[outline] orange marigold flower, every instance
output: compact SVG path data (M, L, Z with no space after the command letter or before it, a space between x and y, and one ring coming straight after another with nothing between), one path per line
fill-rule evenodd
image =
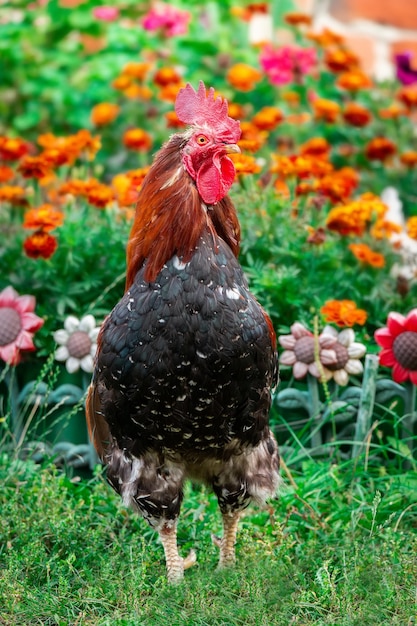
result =
M237 175L257 173L260 172L261 168L258 164L253 156L242 154L231 154L230 157L234 164Z
M58 148L48 148L41 152L39 156L43 158L50 168L59 167L65 164L68 164L72 162L72 156L70 152L64 149Z
M13 169L8 166L4 165L0 165L0 183L8 182L14 178L15 174Z
M64 220L64 216L62 212L57 210L50 204L44 204L36 208L34 208L27 211L24 216L23 228L27 229L42 230L48 232L62 225Z
M288 90L289 91L284 91L281 96L283 100L289 104L291 106L297 106L300 102L300 94L294 91Z
M379 110L378 114L381 119L396 119L401 116L406 115L406 111L397 103L393 103L385 108Z
M360 236L363 234L367 226L373 218L379 219L386 213L387 209L386 205L376 196L370 193L366 193L356 200L344 205L334 207L329 213L326 219L326 226L331 230L338 232L344 236L353 234Z
M375 267L380 268L384 267L385 263L385 259L383 255L373 250L367 245L363 243L359 243L355 244L353 243L349 245L349 248L357 259L363 263Z
M240 126L241 126L241 137L238 143L239 147L244 151L255 152L259 150L265 143L268 135L267 132L259 130L252 122L242 122Z
M69 195L77 197L78 196L85 196L86 192L86 181L75 179L67 181L61 185L58 189L58 195Z
M412 216L407 220L406 225L406 230L408 235L412 238L417 240L417 216Z
M0 188L0 202L6 202L13 205L20 206L24 206L28 204L28 203L25 197L25 189L19 186L11 186L7 185Z
M92 160L98 150L101 146L99 137L92 137L88 130L80 130L75 135L71 135L64 137L56 137L51 133L47 133L39 136L37 140L38 144L44 148L44 152L40 155L51 165L61 165L67 162L71 164L85 152L88 158Z
M384 137L376 137L369 141L365 148L365 154L369 160L375 160L384 161L396 153L396 147L394 143L390 140Z
M330 173L333 169L333 165L325 158L318 158L315 156L306 154L290 157L294 160L295 173L297 177L303 179L313 177L321 177Z
M117 117L121 108L117 105L112 103L103 102L93 107L91 114L91 120L94 125L99 126L106 125L114 121Z
M243 20L244 21L250 21L251 17L255 14L259 13L268 14L269 10L269 6L268 3L251 3L244 7L236 6L232 6L230 9L230 14L233 16Z
M28 153L29 149L29 144L23 140L19 138L11 138L3 136L0 136L0 158L7 161L12 161L17 160Z
M127 171L127 175L130 179L137 189L139 189L142 184L144 179L146 175L150 169L150 166L146 166L148 167L138 168L133 170Z
M115 191L119 206L126 207L136 203L138 192L146 175L150 168L146 167L147 168L140 168L116 175L112 180L112 186Z
M276 128L280 122L282 122L284 118L282 111L278 108L270 106L262 108L259 112L254 115L252 119L252 123L260 130L270 131Z
M226 77L229 83L236 89L243 91L251 91L254 87L255 84L261 80L262 76L260 71L244 63L239 63L232 66L229 70Z
M152 145L152 139L150 135L144 130L140 128L134 128L126 131L123 136L123 143L128 149L142 151L148 151Z
M355 102L348 102L343 112L343 117L345 121L349 124L353 126L359 127L363 127L367 125L371 120L371 114L369 110L363 106Z
M170 128L181 128L187 125L179 119L175 111L167 111L169 112L165 113L165 117L167 121L167 127Z
M325 175L332 171L333 167L331 163L325 158L317 158L317 156L305 155L300 155L284 156L272 154L273 163L270 170L272 173L276 173L287 178L294 175L300 179L304 179L312 177L320 177Z
M361 89L372 87L372 81L366 74L361 71L357 70L353 70L346 72L342 73L339 77L336 84L341 88L346 90L355 92Z
M173 83L164 87L159 91L158 98L161 100L174 103L180 89L184 87L185 83L182 82L178 83Z
M400 155L400 159L401 163L402 163L408 167L415 167L417 164L417 151L409 151L405 152Z
M344 48L337 48L335 49L328 49L325 54L324 61L328 68L332 71L336 73L349 71L358 68L359 64L359 58L351 51Z
M21 161L17 169L21 173L24 178L35 178L40 179L45 177L51 174L50 166L43 156L25 156Z
M398 91L397 95L397 99L401 101L407 108L412 108L417 107L417 84L405 86Z
M314 100L312 104L314 111L314 118L317 120L322 120L329 123L335 123L340 113L340 108L338 104L332 101L325 99L319 98Z
M146 85L142 85L132 84L123 91L125 97L131 100L137 99L140 100L148 100L152 98L153 94L152 90Z
M320 157L326 157L330 151L331 147L327 140L323 138L319 137L313 137L300 146L300 153L303 155L315 156Z
M334 323L340 327L353 327L355 324L364 325L367 318L366 310L358 309L355 302L350 300L329 300L322 306L320 310L324 318L327 323Z
M38 136L37 141L38 144L45 149L56 149L63 146L66 139L57 137L52 133L48 132Z
M82 129L75 134L68 137L67 140L68 144L68 148L76 151L78 156L81 156L83 152L86 154L89 160L93 160L101 145L100 139L97 135L93 137L89 131L85 129Z
M130 87L132 84L132 80L129 76L123 75L116 77L112 83L112 87L117 90L123 91Z
M35 259L41 258L48 259L53 255L57 248L57 241L55 237L43 230L39 230L25 239L23 246L25 252L28 257Z
M284 15L284 21L288 24L294 26L307 25L307 26L311 25L312 21L312 17L310 15L300 12L289 12Z
M126 207L135 204L137 199L137 188L132 184L132 180L124 172L113 177L112 182L112 186L115 192L116 197L118 204L122 207Z
M151 67L150 63L138 62L129 62L123 67L122 71L122 75L130 77L139 80L143 80L149 71Z
M243 106L237 103L229 102L228 105L228 113L229 117L234 118L232 119L238 120L242 119L245 115L244 111Z
M112 189L106 185L98 183L90 186L90 188L86 189L86 197L88 202L93 205L99 208L103 208L110 203L115 199L114 193Z
M339 45L343 43L344 37L328 28L324 28L320 33L317 33L312 31L306 34L307 38L313 41L323 48L333 45Z
M359 184L359 174L353 168L345 167L331 173L319 179L316 183L316 191L334 202L346 201L352 194Z
M284 198L288 199L291 197L291 193L289 188L286 182L279 178L274 182L274 187L278 195L282 196Z
M376 220L374 224L370 230L370 234L376 239L390 239L393 234L402 233L402 227L397 223L381 218Z
M161 87L165 87L168 85L182 83L182 78L179 74L174 68L170 67L163 67L156 71L155 76L154 74L153 80L155 84Z
M272 164L270 170L271 173L276 173L286 178L295 175L295 165L293 160L291 157L287 156L272 154Z
M306 195L315 191L315 187L314 183L308 182L302 181L304 182L299 182L296 187L296 194L297 196L302 195Z

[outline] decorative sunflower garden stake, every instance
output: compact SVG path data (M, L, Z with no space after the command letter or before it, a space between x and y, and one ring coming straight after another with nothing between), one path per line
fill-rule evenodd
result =
M308 392L292 388L287 388L277 393L276 400L278 407L307 410L311 427L310 442L313 449L319 450L323 444L321 428L328 419L335 419L339 422L352 417L352 411L356 412L360 399L360 388L348 387L345 392L346 399L343 394L338 397L339 392L336 388L331 399L327 384L332 378L338 386L346 387L349 381L349 375L363 374L363 365L359 359L365 355L366 347L362 344L355 341L355 334L352 328L346 328L339 332L328 324L319 335L317 327L314 333L307 329L301 323L297 322L291 326L291 334L280 336L278 340L284 350L280 356L280 364L293 367L294 379L299 380L307 377ZM323 383L326 397L324 405L320 400L319 391L319 382Z

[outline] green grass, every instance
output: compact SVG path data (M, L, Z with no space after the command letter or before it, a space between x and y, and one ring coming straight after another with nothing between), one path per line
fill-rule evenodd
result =
M365 472L350 461L336 466L322 461L305 463L297 473L284 471L285 482L278 500L264 511L250 509L241 523L237 546L237 564L234 570L216 572L217 550L211 541L211 532L219 533L221 524L215 499L205 489L188 487L179 528L179 540L183 555L193 546L198 552L198 565L187 571L183 584L173 588L166 583L162 548L154 532L132 512L124 509L99 472L91 479L71 478L47 463L42 466L4 456L0 459L1 506L0 550L0 623L9 626L41 625L120 626L234 625L259 626L296 624L303 625L409 625L417 620L416 593L417 561L417 476L415 472L389 476L376 464Z

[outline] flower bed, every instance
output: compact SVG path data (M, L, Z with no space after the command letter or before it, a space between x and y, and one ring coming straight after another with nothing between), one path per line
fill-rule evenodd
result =
M271 315L281 344L281 384L272 416L278 430L285 428L284 440L323 450L323 445L350 438L349 454L357 436L392 437L393 450L413 441L416 377L417 179L417 147L414 127L417 108L417 84L377 84L361 70L358 58L337 33L315 31L308 16L293 13L272 16L288 28L288 46L271 42L251 44L248 37L257 18L267 19L268 3L240 8L224 3L164 5L160 2L145 14L133 4L106 6L63 0L46 4L34 3L25 11L2 9L0 50L6 54L0 109L4 120L0 133L0 226L4 237L0 247L0 351L4 419L20 441L28 418L35 424L51 409L51 396L65 384L77 387L54 399L71 411L81 400L91 374L97 328L123 292L125 251L137 194L153 155L170 134L183 128L172 107L178 90L189 81L196 86L201 78L229 100L229 114L242 122L241 154L233 155L237 173L231 193L242 225L241 260L255 293ZM379 377L364 421L362 382L364 355L376 355L382 346ZM35 408L38 387L47 378L40 405ZM369 380L378 375L370 360L368 370ZM385 424L380 433L374 426L375 420ZM409 458L408 447L398 454Z

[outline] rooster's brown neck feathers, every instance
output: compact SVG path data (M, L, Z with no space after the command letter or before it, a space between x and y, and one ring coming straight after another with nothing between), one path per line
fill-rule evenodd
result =
M164 147L159 151L139 193L135 219L131 232L127 250L127 267L126 290L131 286L137 272L146 261L145 277L150 283L154 280L166 262L176 254L186 262L190 258L203 232L208 230L225 241L237 257L239 251L240 229L234 206L227 196L215 205L208 207L202 202L194 182L183 166L181 152L187 140L186 136L174 135Z

